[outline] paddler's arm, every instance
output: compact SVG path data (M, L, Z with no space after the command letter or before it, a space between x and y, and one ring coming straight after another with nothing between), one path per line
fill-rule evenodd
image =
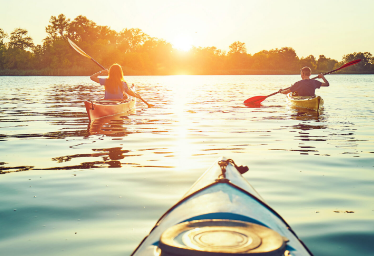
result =
M139 98L139 95L136 93L127 85L128 86L126 86L124 91L129 95L134 97ZM131 85L134 86L134 84Z
M320 85L323 86L328 87L329 85L329 83L326 79L323 74L319 74L318 77L319 78L320 78L325 82Z
M108 75L108 70L102 70L90 76L90 79L95 82L100 83L98 76L103 76Z
M277 92L284 94L287 94L291 92L290 88L285 88L287 89L281 89Z

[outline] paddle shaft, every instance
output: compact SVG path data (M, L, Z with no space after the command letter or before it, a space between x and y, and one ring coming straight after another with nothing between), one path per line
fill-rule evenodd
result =
M136 93L137 97L145 103L148 107L152 107L153 105L148 103L143 99L142 98L139 94Z
M106 68L102 66L102 65L92 58L90 58L92 61L104 70L106 70Z

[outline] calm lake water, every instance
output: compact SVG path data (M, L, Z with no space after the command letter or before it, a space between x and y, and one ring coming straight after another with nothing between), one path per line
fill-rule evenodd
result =
M135 83L142 97L157 107L148 109L141 101L137 102L136 112L128 116L120 116L89 124L83 101L103 98L103 88L90 81L88 77L0 77L0 235L0 254L9 256L110 255L129 255L147 234L162 214L180 199L198 177L221 156L234 159L237 164L249 166L250 170L244 175L268 203L286 220L314 254L331 256L354 255L366 256L373 255L374 225L374 75L327 75L331 87L316 91L325 101L325 108L320 114L296 111L288 107L284 95L270 96L259 108L248 108L241 103L249 97L270 94L299 80L299 75L285 76L170 76L126 77L128 83Z

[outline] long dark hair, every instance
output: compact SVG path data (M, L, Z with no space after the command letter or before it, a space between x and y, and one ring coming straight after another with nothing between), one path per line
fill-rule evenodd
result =
M105 83L105 89L110 93L114 94L118 93L118 87L122 93L122 83L126 81L124 80L123 75L123 71L120 65L116 63L112 65L109 70L108 78Z

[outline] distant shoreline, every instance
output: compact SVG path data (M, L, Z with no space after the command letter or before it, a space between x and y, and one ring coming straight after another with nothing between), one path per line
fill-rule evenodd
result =
M124 71L124 76L163 76L186 75L299 75L299 72L292 72L284 70L275 71L273 70L229 70L227 71L221 70L209 72L193 73L166 73L160 72L150 73L132 70L128 72ZM71 72L71 70L7 70L0 70L0 76L88 76L97 71L85 71ZM374 72L351 72L353 71L347 72L342 71L334 74L334 75L345 74L374 74ZM327 71L318 71L318 70L313 72L311 76L326 72Z
M34 44L26 29L18 28L8 34L0 27L0 76L89 76L103 69L107 69L114 63L121 65L125 76L160 76L183 75L294 75L299 74L301 68L307 66L312 69L313 74L324 73L337 69L353 61L362 60L356 65L348 66L335 73L346 74L374 74L374 56L369 52L354 52L343 55L341 61L329 58L324 55L315 56L299 57L293 47L284 47L267 50L262 50L252 54L248 54L245 42L235 41L229 45L229 51L224 51L214 46L202 47L192 46L186 51L180 50L172 44L161 38L153 37L145 33L139 28L125 28L120 31L113 30L109 27L99 25L81 14L72 21L63 14L56 16L52 15L46 28L47 36L39 46ZM67 38L71 40L71 44L67 42ZM89 60L93 60L96 64Z

